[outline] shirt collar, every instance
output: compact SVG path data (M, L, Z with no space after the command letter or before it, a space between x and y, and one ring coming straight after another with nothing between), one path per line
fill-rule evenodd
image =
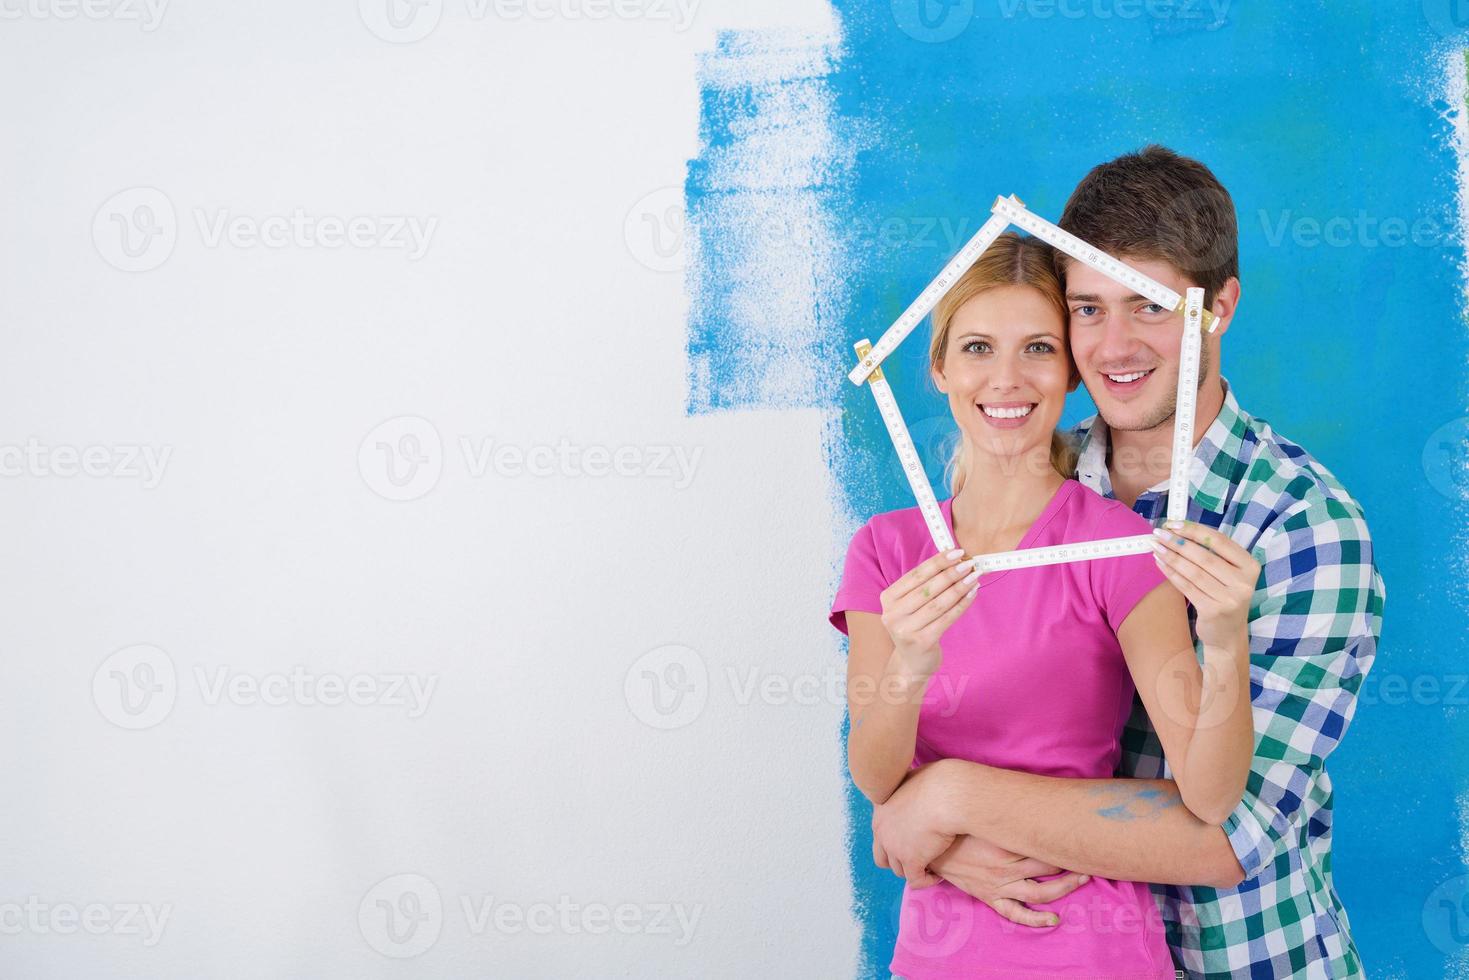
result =
M1190 469L1190 497L1207 511L1223 513L1232 487L1242 479L1247 466L1244 457L1249 418L1240 408L1226 379L1220 377L1225 395L1220 410L1196 446ZM1104 421L1098 413L1080 425L1083 431L1078 451L1077 480L1105 496L1112 497L1113 492L1107 467L1109 431ZM1167 480L1147 489L1144 493L1167 492Z

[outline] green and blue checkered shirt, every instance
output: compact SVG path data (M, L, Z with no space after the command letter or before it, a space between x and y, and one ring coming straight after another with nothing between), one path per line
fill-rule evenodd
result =
M1375 657L1385 594L1362 509L1324 466L1261 420L1242 411L1226 381L1224 405L1194 450L1187 519L1220 530L1251 553L1263 567L1250 610L1250 687L1257 745L1244 797L1222 827L1246 876L1237 888L1153 885L1175 958L1191 978L1354 978L1364 973L1344 908L1333 887L1331 864L1332 786L1324 764L1352 720L1359 689ZM1118 776L1170 778L1162 747L1137 699L1124 733ZM1107 426L1095 416L1079 424L1078 480L1110 498ZM1143 491L1132 509L1156 523L1166 515L1167 483Z

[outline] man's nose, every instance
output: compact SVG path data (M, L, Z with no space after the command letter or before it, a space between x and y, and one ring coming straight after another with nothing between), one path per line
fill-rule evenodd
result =
M1094 360L1109 362L1126 360L1137 348L1136 340L1130 327L1122 318L1109 316L1102 330L1102 335L1093 355Z

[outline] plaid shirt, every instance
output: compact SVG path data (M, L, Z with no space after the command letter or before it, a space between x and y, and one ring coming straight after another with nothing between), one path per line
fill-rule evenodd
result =
M1242 411L1225 381L1225 403L1194 451L1187 519L1222 531L1250 552L1263 567L1250 610L1250 678L1256 748L1243 799L1222 827L1246 877L1237 888L1152 885L1167 928L1168 941L1179 964L1194 979L1359 977L1363 970L1343 905L1333 889L1331 863L1332 786L1324 762L1344 734L1355 710L1357 693L1375 657L1385 593L1361 507L1320 463L1261 420ZM1138 699L1123 734L1119 776L1169 778L1162 747ZM1095 416L1080 424L1079 480L1107 497L1113 496L1107 466L1107 426ZM1156 523L1166 518L1167 482L1142 492L1133 510Z

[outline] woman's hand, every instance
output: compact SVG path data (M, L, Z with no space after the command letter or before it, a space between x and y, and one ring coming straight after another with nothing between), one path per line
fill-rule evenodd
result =
M946 630L971 604L978 591L979 570L974 569L974 559L958 560L964 556L961 548L937 554L909 571L879 594L882 607L881 620L893 642L894 654L911 674L925 678L937 671L942 659L939 641Z
M1220 531L1190 522L1169 522L1153 533L1161 540L1154 542L1155 560L1167 578L1197 610L1196 631L1199 640L1208 647L1229 644L1248 629L1249 611L1261 568L1251 554Z
M1034 881L1035 876L1057 874L1064 870L1047 863L1005 850L981 838L966 834L958 836L950 847L927 866L932 873L987 905L1003 917L1018 924L1034 927L1056 926L1060 920L1055 913L1030 908L1026 903L1054 902L1089 881L1091 876L1070 871L1045 882Z

